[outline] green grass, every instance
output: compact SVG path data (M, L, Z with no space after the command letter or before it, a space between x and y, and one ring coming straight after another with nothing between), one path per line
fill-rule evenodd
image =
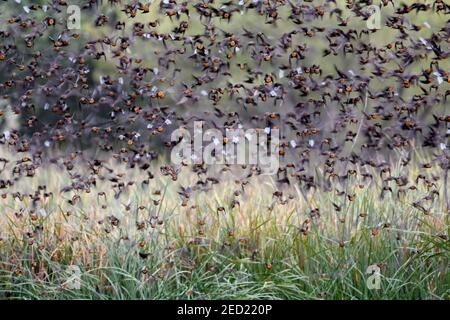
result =
M106 190L107 182L101 182L89 193L78 193L82 200L74 205L67 204L73 193L57 194L60 187L68 183L68 177L49 168L38 173L35 184L47 181L48 189L55 190L53 197L41 200L35 209L25 200L20 202L9 197L1 201L3 219L0 228L0 297L11 299L450 299L449 251L449 219L441 196L429 201L430 212L426 214L412 206L412 202L427 195L434 188L442 194L444 188L438 184L430 189L422 182L417 182L417 190L411 190L399 199L395 196L397 187L393 185L393 194L380 199L380 186L376 181L361 188L358 184L359 175L347 185L348 193L357 195L352 202L335 192L303 191L299 188L285 189L281 199L274 197L275 185L271 180L251 180L239 197L240 206L230 207L233 191L240 190L240 185L231 179L210 192L193 195L182 207L177 187L193 181L194 176L187 172L180 175L178 182L157 175L146 188L140 184L137 172L126 176L126 180L136 178L136 182L117 200L109 192L106 200L96 194L101 190ZM67 286L67 267L77 265L81 271L81 288L77 290ZM380 268L380 290L369 289L367 267L377 264ZM37 186L27 182L16 187L31 190ZM146 221L144 229L138 230L135 221ZM108 217L112 214L120 220L115 226ZM30 236L25 234L38 226L43 228ZM332 202L343 205L340 213L334 209ZM418 171L410 170L411 185ZM44 208L48 214L41 215L38 208ZM315 207L319 209L320 217L313 214ZM155 190L160 190L161 195L155 195ZM149 254L145 259L139 253ZM21 208L23 216L17 215ZM222 206L226 211L217 211Z
M310 241L296 237L289 245L298 245L305 250L286 258L282 252L276 252L280 257L272 257L273 264L270 270L263 263L245 258L235 258L229 253L196 246L191 247L184 258L178 250L156 259L152 257L145 261L139 258L135 251L123 245L111 247L104 258L106 266L89 268L82 265L81 290L70 290L63 285L68 276L64 271L64 264L52 261L43 254L36 254L35 259L44 264L49 274L41 278L30 270L30 261L21 260L22 275L17 276L3 269L1 279L1 295L8 298L47 299L226 299L315 299L319 298L334 299L429 299L448 298L449 276L446 270L448 259L448 243L429 239L423 240L424 250L407 258L399 257L398 249L390 243L386 245L378 244L375 249L370 246L370 236L362 232L354 241L361 241L359 245L351 244L349 249L332 246L317 247L311 246ZM380 290L369 290L366 286L366 267L371 257L384 265L382 275ZM284 243L280 243L276 249L281 251Z

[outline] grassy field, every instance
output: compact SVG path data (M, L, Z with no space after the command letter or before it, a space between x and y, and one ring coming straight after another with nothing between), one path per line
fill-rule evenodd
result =
M294 185L280 191L272 177L253 178L243 187L241 178L231 173L225 174L229 179L206 192L192 192L188 198L179 194L180 186L190 185L198 178L186 167L179 173L177 181L160 174L159 167L153 168L154 178L147 184L141 184L147 178L140 172L115 166L114 173L127 172L123 177L125 187L117 200L114 196L106 169L99 169L104 181L98 180L96 187L86 191L59 192L72 182L58 163L40 169L33 179L21 179L14 187L23 194L32 193L40 186L47 186L33 201L28 197L15 198L10 194L0 199L0 297L12 299L220 299L448 299L450 294L449 253L449 219L443 199L444 187L437 182L433 185L433 177L441 174L435 167L425 171L425 178L415 181L420 169L393 164L392 177L407 174L410 182L408 192L396 194L399 188L393 181L392 192L380 198L381 186L375 170L372 182L364 181L359 171L343 185L346 196L338 192L305 191ZM369 266L379 267L379 289L369 289L374 276L367 270ZM414 206L412 202L426 197L428 206L425 210ZM80 283L73 279L74 266L79 269Z

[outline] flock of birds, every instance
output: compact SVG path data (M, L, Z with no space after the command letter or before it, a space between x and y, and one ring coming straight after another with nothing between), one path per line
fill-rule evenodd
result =
M49 0L30 5L17 0L1 3L0 52L0 124L13 115L20 120L17 128L2 127L0 136L0 194L2 199L30 197L34 202L53 195L44 185L30 195L13 189L18 180L33 178L39 170L51 170L49 164L58 166L70 176L72 182L58 191L73 196L69 201L72 206L100 180L109 180L117 199L133 183L126 174L118 174L110 163L114 161L142 171L142 187L155 177L154 166L177 142L170 141L170 132L182 125L189 129L195 121L203 121L204 128L216 128L224 132L228 128L279 128L281 133L279 149L281 164L275 179L281 188L273 196L282 198L282 188L295 185L303 190L316 189L338 192L346 202L354 200L354 195L341 187L356 176L361 183L381 177L381 196L399 197L423 183L429 188L428 198L447 197L446 188L440 190L436 185L446 183L450 162L449 142L450 117L447 101L450 90L449 53L450 23L441 23L450 12L450 6L443 0L428 1L350 0L343 1L251 0L230 1L204 0L187 1L171 0L149 2L109 0L107 5L95 0L80 1L82 30L69 30L67 26L69 0ZM204 191L219 183L231 165L225 165L220 172L213 172L206 164L188 166L199 177L193 186L182 186L179 193L183 202L196 190ZM406 175L396 175L392 168L393 158L407 168L418 150L426 155L415 180ZM369 30L365 23L373 14L367 7L379 6L381 14L381 30ZM160 166L160 174L175 181L183 167L167 163ZM252 176L259 176L258 165L241 165L242 189ZM427 214L426 199L419 199L413 205ZM88 170L76 171L79 164ZM11 155L20 157L18 161L9 159ZM148 19L150 14L158 16L156 20ZM340 211L342 204L335 204L335 209ZM423 21L421 14L432 20ZM251 21L242 26L238 21Z

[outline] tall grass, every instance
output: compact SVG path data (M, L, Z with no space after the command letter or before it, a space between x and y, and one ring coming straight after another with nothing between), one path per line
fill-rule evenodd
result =
M141 185L142 173L128 169L124 181L136 181L116 200L106 177L88 192L59 192L62 187L71 184L67 174L53 165L39 171L33 179L19 180L14 188L25 194L44 184L53 195L33 203L26 197L20 201L9 196L1 200L0 245L0 297L11 299L338 299L448 299L450 294L449 255L449 219L442 196L445 191L438 181L432 188L423 181L414 182L419 169L408 169L408 176L414 188L398 196L395 182L391 192L380 199L381 183L375 171L373 182L364 181L359 172L346 183L348 194L356 194L351 201L335 191L305 190L295 185L282 190L282 196L273 194L279 189L272 178L254 178L242 189L241 180L233 176L206 192L194 192L184 202L178 193L180 186L191 185L198 177L184 169L176 182L157 173L148 185ZM366 271L371 264L380 267L380 289L369 289L367 283L371 274ZM80 289L71 287L69 267L75 265L81 269ZM425 213L411 204L429 195L433 189L440 194L427 200L430 211ZM72 205L67 201L78 193L82 199ZM399 167L392 175L401 174L405 168ZM430 168L427 177L439 174ZM342 206L336 210L332 203ZM232 206L232 199L239 201Z

